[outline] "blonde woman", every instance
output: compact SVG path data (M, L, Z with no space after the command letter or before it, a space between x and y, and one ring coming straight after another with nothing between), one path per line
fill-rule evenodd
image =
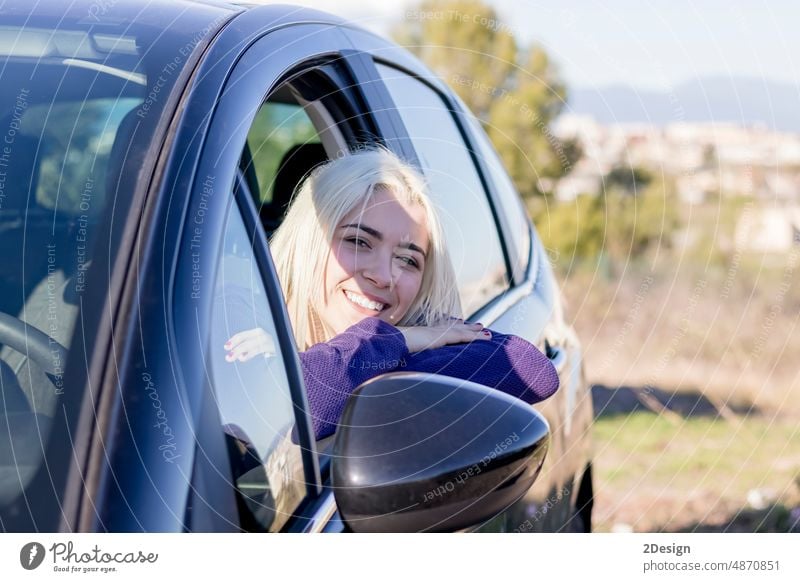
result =
M558 375L550 362L536 347L518 337L490 332L479 323L463 323L455 278L438 219L420 174L386 149L374 148L362 150L318 166L302 184L270 245L299 348L315 433L318 440L333 433L348 397L359 384L381 373L400 370L436 373L473 381L499 389L531 403L547 398L558 389ZM225 345L227 361L244 361L273 349L272 339L261 329L238 332Z

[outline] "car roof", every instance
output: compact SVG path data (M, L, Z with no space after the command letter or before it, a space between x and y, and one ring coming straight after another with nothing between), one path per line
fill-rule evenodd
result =
M86 25L135 21L146 6L149 14L160 13L162 26L166 26L177 17L188 11L216 12L220 16L241 12L243 7L228 3L205 0L149 0L145 1L113 0L71 0L68 4L62 0L43 0L35 3L29 0L12 0L3 4L3 13L4 21L32 15L44 18L54 18L64 22L79 22Z

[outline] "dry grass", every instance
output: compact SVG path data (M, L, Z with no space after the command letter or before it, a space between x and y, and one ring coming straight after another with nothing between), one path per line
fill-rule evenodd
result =
M748 405L782 415L800 418L800 367L796 361L800 350L800 268L788 264L783 267L736 273L679 268L674 271L650 271L647 267L631 268L610 280L590 271L576 271L566 277L563 291L567 302L567 312L583 343L589 381L607 385L656 386L671 390L696 392L724 403Z
M584 269L563 275L566 312L582 340L588 381L609 387L595 390L598 417L595 428L595 506L598 531L789 531L800 526L800 399L800 268L794 255L766 260L743 257L733 268L688 267L673 259L671 264L630 266L612 274Z
M798 528L798 514L791 511L800 506L800 430L795 422L760 416L749 416L734 425L722 418L690 417L678 424L649 412L637 412L598 419L595 428L595 522L597 531L791 531Z

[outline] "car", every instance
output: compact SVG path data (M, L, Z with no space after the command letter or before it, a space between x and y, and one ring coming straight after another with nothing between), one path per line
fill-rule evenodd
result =
M409 52L340 18L310 9L274 5L255 7L187 1L108 2L104 0L46 1L3 8L0 111L0 247L3 251L0 303L0 529L7 531L179 531L590 531L593 498L590 436L592 416L579 339L565 320L551 263L513 185L482 128L455 94ZM441 215L466 316L494 329L526 338L546 353L560 374L560 388L553 397L533 407L489 388L441 376L401 372L384 374L359 387L333 440L315 442L297 352L267 240L281 221L295 186L315 164L366 144L381 144L422 170ZM277 356L234 365L219 358L233 323L257 318L277 341Z

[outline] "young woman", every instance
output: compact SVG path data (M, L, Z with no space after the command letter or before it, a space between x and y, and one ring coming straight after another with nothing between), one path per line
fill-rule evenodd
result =
M318 440L333 433L350 393L364 381L388 371L415 371L436 373L476 382L504 391L532 404L548 397L558 389L558 375L549 360L534 346L520 338L489 331L480 324L463 322L454 272L444 243L441 227L420 175L386 149L365 149L321 165L303 182L270 245L298 343L315 433ZM243 361L275 350L270 336L260 328L235 334L225 345L227 361Z

